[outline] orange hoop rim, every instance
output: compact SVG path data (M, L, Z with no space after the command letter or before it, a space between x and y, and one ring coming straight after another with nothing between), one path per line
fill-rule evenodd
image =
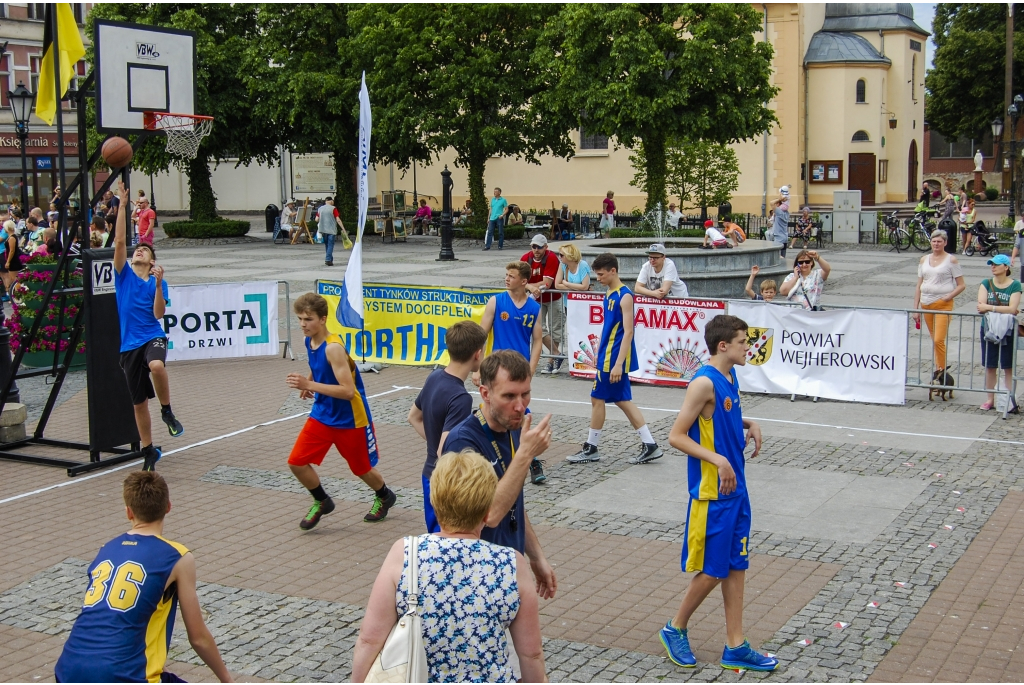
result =
M203 115L195 115L167 112L159 112L148 111L143 112L144 122L144 128L148 130L161 130L166 129L181 128L205 121L213 121L214 117ZM161 126L159 124L165 120L173 117L177 117L187 121Z

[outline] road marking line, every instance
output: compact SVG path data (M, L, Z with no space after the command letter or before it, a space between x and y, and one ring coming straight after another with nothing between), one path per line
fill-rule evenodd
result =
M83 482L141 464L143 460L136 460L113 468L107 469L95 474L61 482L56 484L13 496L0 500L0 505L55 489ZM261 423L222 435L211 438L163 453L162 458L188 450L232 437L260 428L308 415L308 411ZM393 386L391 390L375 394L365 399L372 399L403 390L416 389L409 386Z

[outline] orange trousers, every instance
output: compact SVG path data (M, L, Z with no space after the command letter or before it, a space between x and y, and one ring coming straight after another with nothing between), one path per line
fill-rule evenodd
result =
M947 347L946 343L948 328L951 317L939 314L926 313L922 315L933 341L933 357L936 370L947 368ZM953 301L939 301L921 306L922 309L932 311L951 311L955 308Z

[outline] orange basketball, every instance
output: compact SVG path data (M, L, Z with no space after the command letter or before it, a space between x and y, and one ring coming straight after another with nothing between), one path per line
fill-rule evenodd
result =
M103 143L101 151L101 155L108 166L113 169L125 167L130 163L133 157L133 151L130 143L123 138L114 136L110 138Z

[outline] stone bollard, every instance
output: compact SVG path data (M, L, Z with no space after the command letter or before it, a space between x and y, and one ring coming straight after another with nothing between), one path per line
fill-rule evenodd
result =
M8 402L0 415L0 443L9 443L26 438L26 430L25 423L27 419L27 409L24 404Z

